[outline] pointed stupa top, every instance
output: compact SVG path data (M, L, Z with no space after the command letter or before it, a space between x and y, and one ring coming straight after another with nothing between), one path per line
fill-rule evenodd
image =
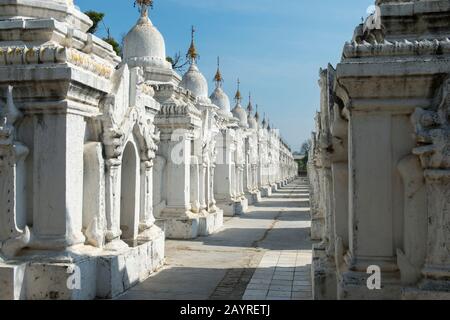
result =
M237 90L235 95L235 99L236 105L240 105L240 104L242 100L242 96L240 90L240 81L238 78L237 83Z
M152 9L154 0L135 0L135 6L138 5L141 13L141 15L148 15L148 8L151 7Z
M217 61L217 71L214 77L214 82L216 83L216 87L212 94L211 94L210 98L212 102L213 103L218 106L223 114L229 117L231 117L232 116L231 111L231 107L230 100L226 93L224 92L222 88L223 78L220 69L220 59L218 56Z
M217 57L217 69L216 73L214 77L214 81L216 84L216 88L221 87L223 82L223 78L220 69L220 57Z
M260 117L258 111L258 104L256 104L256 109L255 118L258 123L259 123L259 119Z
M244 128L248 128L248 117L246 111L242 108L241 104L242 96L240 92L240 81L238 78L237 85L237 91L235 97L236 104L233 110L232 111L233 116L239 120L239 125Z
M251 93L249 93L249 102L247 107L247 111L250 116L252 116L253 108L251 100L252 100Z
M196 31L194 26L192 26L191 31L191 44L188 50L187 57L189 60L191 64L195 64L197 60L199 57L199 55L195 46L195 33Z
M180 86L191 91L196 97L201 99L204 102L210 102L208 96L208 84L206 79L200 71L197 65L196 61L199 56L195 47L194 34L195 36L195 29L192 25L191 34L191 44L187 54L190 64L190 68L183 76Z
M249 128L253 129L257 129L258 128L258 124L253 114L253 108L251 100L252 100L251 93L249 93L249 103L247 107L248 119Z

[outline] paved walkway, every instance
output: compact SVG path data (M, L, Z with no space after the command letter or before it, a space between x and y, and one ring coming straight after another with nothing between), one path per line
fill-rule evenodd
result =
M225 219L224 227L218 233L208 237L202 237L192 241L166 240L166 264L163 269L124 294L118 299L163 300L203 300L212 299L216 300L289 299L311 299L310 269L312 244L309 237L310 224L308 187L299 179L254 206L250 206L249 212L242 216Z

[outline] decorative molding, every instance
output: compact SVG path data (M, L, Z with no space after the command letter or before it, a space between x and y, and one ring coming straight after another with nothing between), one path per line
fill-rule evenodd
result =
M2 204L0 208L0 253L8 258L13 257L23 248L27 246L30 241L31 235L30 229L26 226L21 230L17 224L18 207L17 203L18 199L23 199L23 197L17 197L17 192L24 186L18 186L18 170L24 170L23 163L30 150L23 144L16 140L16 128L17 124L22 117L22 114L15 105L13 99L13 87L8 85L7 92L7 101L5 106L0 109L0 203Z
M380 43L374 42L373 44L366 41L359 43L355 41L346 43L344 47L343 54L344 58L378 57L387 56L406 56L429 55L437 55L450 54L450 39L446 38L442 40L437 39L414 41L412 42L407 40L391 42L385 40Z
M70 49L59 46L54 46L32 47L30 48L22 46L0 47L0 66L19 65L47 64L56 63L70 63L85 70L93 73L103 78L110 79L114 71L112 67L97 61L89 55L74 49Z
M415 128L415 132L418 145L413 151L415 155L419 156L423 167L426 169L443 169L450 170L450 82L450 77L444 83L440 90L440 97L438 106L434 109L426 110L418 107L412 116L412 122Z

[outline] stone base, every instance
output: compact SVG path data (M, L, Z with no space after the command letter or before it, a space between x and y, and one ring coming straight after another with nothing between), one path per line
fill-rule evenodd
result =
M17 300L26 299L26 290L24 286L25 280L25 272L27 264L22 262L18 262L4 263L0 262L0 300Z
M270 197L272 194L272 188L268 186L263 186L265 187L261 187L260 193L261 191L261 197Z
M260 202L262 198L261 193L258 189L257 191L256 191L252 193L253 197L253 204L259 203Z
M311 221L311 226L310 230L311 234L311 240L313 240L317 241L321 240L324 226L324 218L313 218Z
M235 201L217 201L217 206L221 208L223 211L223 215L226 216L230 217L238 215L242 215L248 211L248 200L244 197L240 199Z
M419 283L417 287L411 287L403 288L401 294L401 298L404 300L450 300L450 280L440 280L424 279Z
M98 298L113 298L145 279L164 264L164 243L165 239L164 232L159 228L155 226L145 232L147 241L143 240L117 251L108 251L88 246L80 245L62 253L48 252L26 252L15 261L9 261L0 264L0 299L55 300L88 300Z
M338 286L338 300L397 300L401 298L401 290L400 277L399 273L387 272L381 272L381 289L370 290L367 285L367 280L370 275L365 272L351 271L347 271L339 275Z
M166 236L169 239L193 239L199 236L200 228L200 216L195 216L193 217L167 218L164 221Z
M337 288L336 269L334 261L327 256L324 248L313 247L313 255L311 273L312 271L312 284L313 296L314 300L337 300Z
M207 236L212 234L218 231L223 225L223 211L219 209L216 209L216 211L211 213L207 212L206 211L205 215L200 217L199 222L199 228L198 235L201 236Z
M255 191L252 191L245 194L245 198L247 199L248 203L248 205L253 205L261 201L261 194L259 190Z
M272 186L271 184L272 193L276 193L274 192L278 191L278 189L277 184L273 184Z

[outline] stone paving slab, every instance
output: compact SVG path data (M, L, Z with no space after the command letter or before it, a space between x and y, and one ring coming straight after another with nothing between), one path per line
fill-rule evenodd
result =
M310 252L301 251L293 252L291 251L287 252L280 251L276 252L269 252L265 254L246 290L242 300L308 300L312 298L311 268L310 270L312 256ZM271 278L265 280L265 284L270 290L253 290L253 286L260 282L259 275L266 272L267 268L276 272L270 272ZM295 271L300 269L300 273Z
M163 269L124 294L118 299L147 300L180 300L184 299L201 300L211 299L216 300L302 300L311 298L311 288L310 271L312 243L309 238L310 223L308 190L306 186L298 187L298 181L281 189L268 198L263 198L261 202L249 208L249 212L241 216L225 218L224 226L217 234L188 241L166 240L166 264Z

